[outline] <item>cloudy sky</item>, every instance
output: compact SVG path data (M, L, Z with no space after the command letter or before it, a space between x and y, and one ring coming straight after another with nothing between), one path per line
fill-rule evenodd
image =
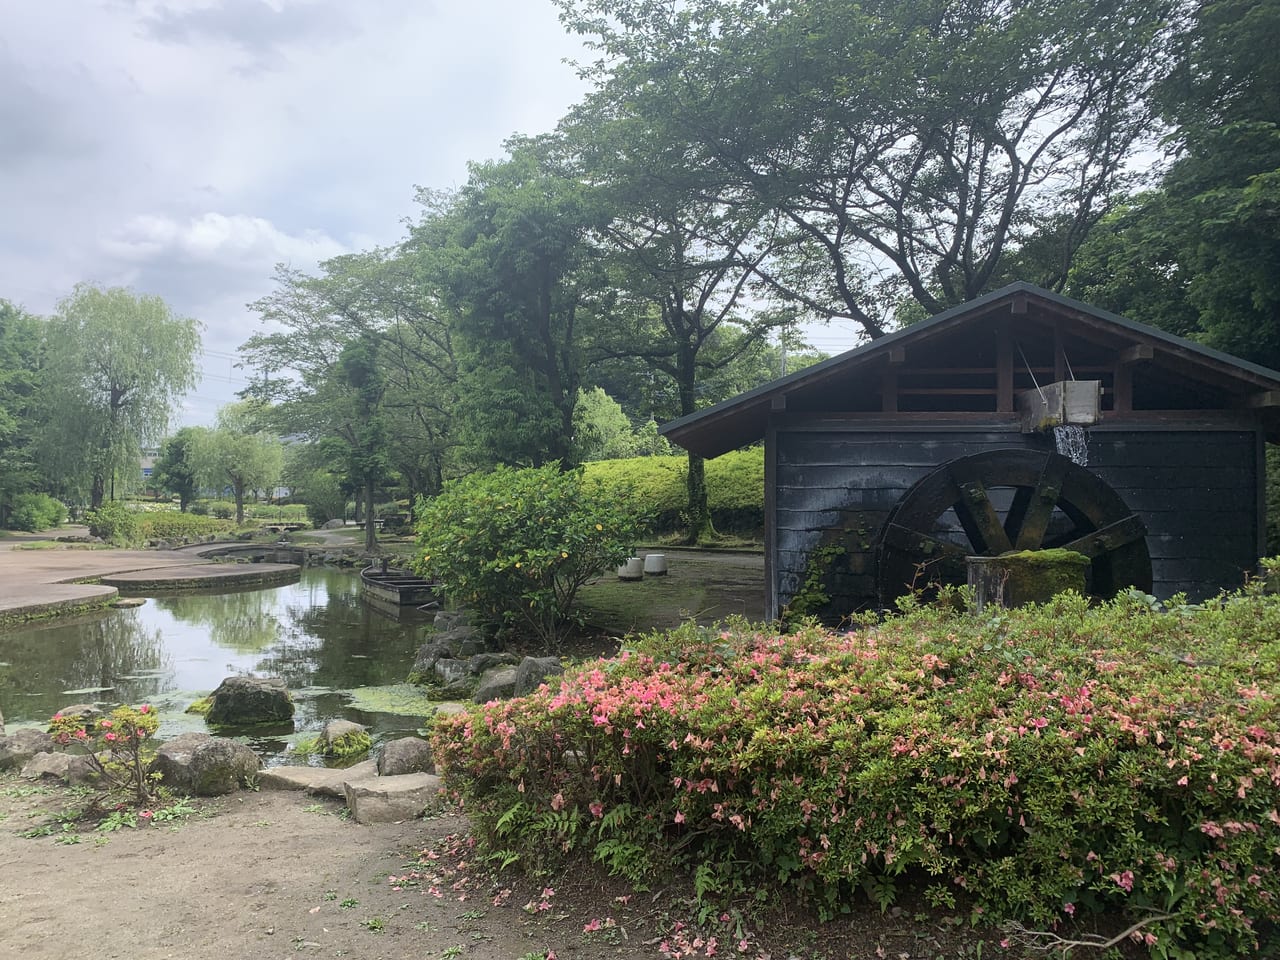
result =
M550 0L0 0L0 296L37 313L49 314L79 281L157 293L179 312L204 322L205 375L178 422L210 423L217 406L229 401L245 375L233 366L236 349L260 326L244 305L268 292L274 263L309 269L324 258L398 240L413 209L414 184L442 189L462 185L467 161L496 158L507 135L546 132L585 89L564 59L581 55L577 43L562 31Z

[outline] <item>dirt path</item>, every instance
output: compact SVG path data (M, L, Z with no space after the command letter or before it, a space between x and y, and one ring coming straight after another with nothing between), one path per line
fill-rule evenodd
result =
M652 948L635 952L610 945L598 954L582 944L581 923L530 918L513 898L496 908L489 890L457 890L422 879L395 885L387 877L410 874L423 848L447 846L445 838L465 831L465 821L455 816L400 824L364 826L340 818L341 805L292 793L248 792L203 805L213 813L180 823L100 834L81 826L77 843L58 842L71 834L26 839L20 833L47 819L43 812L62 794L10 778L0 778L0 947L0 957L28 960L163 960L229 960L303 956L396 960L456 956L463 960L511 960L550 949L562 956L654 956Z

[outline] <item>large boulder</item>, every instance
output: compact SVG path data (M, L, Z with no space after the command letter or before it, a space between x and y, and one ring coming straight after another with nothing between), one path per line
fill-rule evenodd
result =
M194 796L213 796L229 794L254 782L262 765L261 761L249 747L227 738L214 737L204 733L186 733L160 745L156 756L148 768L148 773L160 773L163 786Z
M100 774L88 756L81 754L57 753L38 753L29 759L22 767L20 775L23 779L34 780L55 780L68 785L86 785L96 783L100 778Z
M326 530L339 529L345 526L345 521L339 518L334 518L327 521L322 525L321 529Z
M495 699L510 699L514 693L517 668L513 667L499 667L488 671L481 677L473 695L473 702L483 704Z
M478 676L495 667L512 666L519 664L520 658L513 654L507 653L478 653L468 658L468 668L472 674Z
M47 732L30 728L23 728L8 736L0 736L0 771L22 767L37 754L52 752L56 748L53 739Z
M419 647L412 670L421 677L427 677L431 675L436 663L442 659L450 659L454 658L454 652L448 643L443 643L437 638L433 637Z
M518 697L528 695L536 690L550 677L564 674L564 669L559 659L555 657L525 657L517 666L514 684L513 696Z
M416 773L435 773L435 768L431 746L427 741L417 737L410 736L388 741L384 743L377 761L377 772L379 776L392 776Z
M233 676L225 679L211 696L211 705L205 719L212 726L241 726L290 721L294 713L294 704L282 678L264 678L249 676Z

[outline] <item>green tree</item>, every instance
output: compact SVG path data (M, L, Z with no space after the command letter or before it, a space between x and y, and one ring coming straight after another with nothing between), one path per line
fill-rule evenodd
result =
M152 480L159 489L179 496L180 510L186 512L191 502L196 499L199 487L196 468L192 458L197 435L195 428L185 426L163 442L153 468Z
M40 380L41 322L8 302L0 299L0 525L7 524L16 496L36 489L40 482L35 455L35 442L38 429L37 402Z
M140 447L159 442L176 402L199 380L196 361L200 348L200 325L194 320L178 316L159 297L135 294L123 288L104 289L83 284L59 304L57 314L47 322L45 344L47 362L40 398L44 413L41 458L45 474L59 479L60 493L80 497L87 492L91 507L96 508L117 485L133 485L139 480Z
M441 308L432 288L420 275L420 260L395 247L335 258L322 264L319 276L278 267L276 290L251 306L278 331L255 335L241 348L257 375L248 394L273 402L273 420L280 432L305 438L327 462L310 464L347 484L371 504L369 482L378 488L390 485L393 470L407 485L409 495L437 493L455 455L458 376L450 317Z
M191 457L202 485L217 489L230 488L236 507L236 523L241 526L244 521L244 503L247 495L258 490L270 491L279 481L283 464L282 448L278 438L264 431L261 406L252 400L228 405L218 411L216 428L192 428L192 453Z
M1103 223L1089 239L1071 276L1070 292L1116 311L1273 368L1280 367L1280 155L1280 64L1272 49L1257 39L1280 32L1280 1L1224 0L1196 4L1182 34L1173 71L1160 89L1161 113L1173 129L1170 142L1175 157L1157 188L1135 198L1123 212Z
M456 195L419 194L426 213L413 231L409 247L419 259L422 275L454 315L459 346L460 408L475 461L536 465L572 461L573 412L582 380L584 331L588 329L602 278L590 242L604 215L593 192L553 166L547 142L517 139L508 142L508 160L471 164L468 182Z
M837 0L745 4L727 0L658 4L643 0L557 0L569 27L587 38L601 56L586 72L619 115L643 117L667 142L690 145L688 164L717 172L709 184L724 203L761 202L781 219L784 245L760 265L757 276L774 295L819 317L848 317L873 338L884 332L887 314L905 295L933 313L989 290L1006 250L1047 222L1062 223L1063 265L1125 182L1124 168L1150 130L1149 92L1162 66L1172 0L1029 0L981 0L963 5L937 0L878 0L854 6ZM1054 287L1063 281L1059 274L1032 278Z

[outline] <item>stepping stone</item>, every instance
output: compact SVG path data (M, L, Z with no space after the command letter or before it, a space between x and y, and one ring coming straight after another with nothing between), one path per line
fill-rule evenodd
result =
M280 766L264 769L259 775L258 782L261 789L303 791L317 795L339 798L344 798L344 786L346 782L376 776L376 763L371 759L347 768L338 769L319 767L297 766Z
M397 822L415 819L439 799L441 780L438 776L426 773L410 774L349 780L344 785L346 804L355 820L362 824Z

